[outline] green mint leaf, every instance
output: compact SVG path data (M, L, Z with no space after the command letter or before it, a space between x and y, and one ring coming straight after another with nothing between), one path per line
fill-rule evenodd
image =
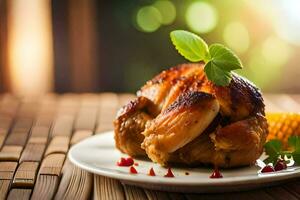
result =
M299 152L296 151L292 153L293 160L299 165L300 163L300 152L298 151Z
M271 156L267 157L263 162L267 165L270 163L273 163L273 165L277 162L278 158L278 156L274 156L272 157Z
M266 143L265 142L264 149L265 147L265 152L269 157L268 163L269 162L275 163L277 161L278 157L280 154L282 150L282 144L280 140L278 140L274 139L276 140L271 140Z
M242 69L242 64L240 60L231 50L224 46L220 44L213 44L209 47L209 51L211 58L211 62L213 62L215 66L225 71L229 71L237 69Z
M209 58L209 52L208 47L204 40L202 39L197 35L193 33L187 31L181 30L175 30L170 33L171 40L175 47L182 56L189 60L193 62L204 61L206 62Z
M215 84L219 86L225 86L229 84L231 80L231 73L227 71L225 71L214 63L215 62L209 61L205 66L204 70L206 74L207 78Z
M290 136L288 139L288 143L289 147L290 147L294 150L292 151L299 152L300 152L300 137L298 136Z

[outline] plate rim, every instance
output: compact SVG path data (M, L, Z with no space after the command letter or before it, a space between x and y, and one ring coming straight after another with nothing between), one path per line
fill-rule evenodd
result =
M205 187L212 186L233 186L237 185L242 186L240 185L258 184L278 182L299 177L300 177L299 169L294 170L296 171L278 173L274 174L273 173L255 177L250 177L246 178L246 176L231 177L227 178L225 177L221 179L209 179L212 181L206 182L179 182L161 181L161 179L156 179L156 177L151 177L147 176L147 179L139 178L135 175L131 174L117 174L104 169L91 166L89 167L74 158L72 153L75 149L79 147L88 141L99 137L103 137L109 135L113 135L113 130L98 133L83 140L76 144L71 147L68 153L68 158L74 165L91 173L119 180L125 182L129 182L143 184L154 184L152 183L158 184L161 186L185 186L189 187L193 186L193 187L197 186L201 187L201 186ZM168 177L166 180L170 180Z

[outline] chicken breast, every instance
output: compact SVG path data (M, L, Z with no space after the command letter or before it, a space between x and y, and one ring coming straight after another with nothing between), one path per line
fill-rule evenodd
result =
M211 164L223 167L232 167L253 164L262 152L267 134L267 125L265 117L263 99L259 90L252 83L234 73L230 85L225 87L215 85L206 78L202 63L196 64L184 64L164 71L145 84L137 94L137 99L124 106L114 122L116 145L121 151L132 156L147 156L153 161L165 165L179 163L188 165Z
M194 91L190 91L179 96L180 97L152 121L142 134L146 136L142 144L142 148L146 150L146 152L150 159L156 162L164 164L169 160L169 154L184 146L193 140L205 130L217 115L219 111L219 104L213 95L206 93Z

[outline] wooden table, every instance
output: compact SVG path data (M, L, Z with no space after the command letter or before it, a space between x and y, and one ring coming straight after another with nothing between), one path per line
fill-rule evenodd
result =
M112 122L118 108L135 96L127 94L101 93L103 94L68 94L60 95L50 94L40 98L17 98L7 94L0 96L0 199L88 199L92 198L97 199L225 199L300 199L300 180L294 180L278 186L243 192L220 194L193 194L171 193L149 190L121 184L119 181L91 174L72 165L67 158L68 148L83 139L97 133L112 129ZM300 96L296 95L265 95L265 101L267 105L267 110L273 110L300 111Z

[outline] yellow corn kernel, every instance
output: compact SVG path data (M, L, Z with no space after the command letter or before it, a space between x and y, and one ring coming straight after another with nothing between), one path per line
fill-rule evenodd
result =
M300 136L300 113L267 113L266 116L268 122L269 128L269 134L267 138L267 140L276 139L278 139L282 141L285 147L287 146L287 141L290 135L296 135Z

